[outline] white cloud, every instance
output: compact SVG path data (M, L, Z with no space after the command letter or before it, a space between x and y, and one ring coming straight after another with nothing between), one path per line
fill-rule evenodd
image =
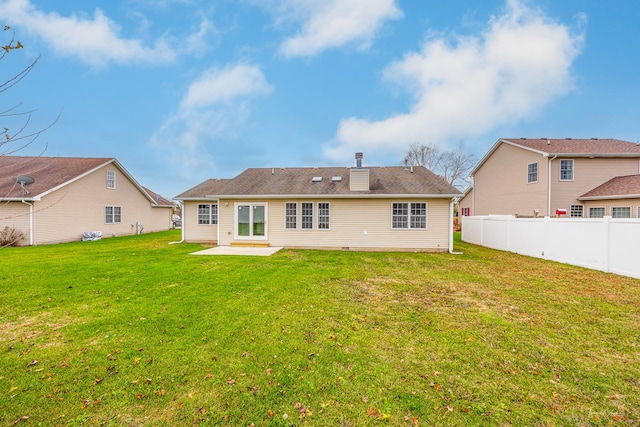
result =
M99 8L95 10L92 17L72 15L68 17L62 16L54 12L46 13L38 9L27 0L6 0L0 4L0 15L13 26L24 28L30 33L35 35L51 46L54 51L66 56L76 57L85 62L95 66L103 66L111 62L122 63L163 63L173 61L179 53L170 46L170 41L163 37L158 38L150 45L146 45L143 40L122 38L119 34L121 28L106 16ZM203 23L194 37L193 43L206 35L202 32L208 30L208 25Z
M263 96L272 92L272 87L266 80L260 67L243 64L237 64L221 68L214 67L206 71L190 84L178 108L152 137L150 143L161 155L169 159L180 168L180 173L185 176L191 176L196 171L202 171L204 167L210 169L215 167L214 159L209 150L211 146L227 143L235 138L246 125L251 115L250 101L257 96Z
M263 94L267 93L272 89L266 81L261 69L255 66L243 65L241 64L223 68L213 68L206 71L195 81L190 86L186 95L181 102L182 109L186 111L215 105L221 103L229 102L241 97L249 96L255 94Z
M398 19L402 16L402 12L396 5L394 0L283 0L281 8L284 14L280 18L302 21L302 27L298 34L285 40L280 47L280 51L285 57L306 56L312 56L330 48L338 47L351 43L359 43L361 47L367 47L387 20Z
M415 96L410 112L394 115L384 120L374 121L352 117L341 121L333 141L326 146L324 154L333 159L345 158L349 153L362 149L404 151L410 143L418 142L444 145L450 140L480 135L502 124L512 123L534 113L548 102L572 89L571 65L582 48L583 34L573 34L568 27L550 19L539 10L530 8L515 0L509 0L504 15L491 18L485 31L474 37L458 37L453 40L447 40L441 37L426 40L420 51L405 54L403 59L389 65L383 72L384 79L408 89Z

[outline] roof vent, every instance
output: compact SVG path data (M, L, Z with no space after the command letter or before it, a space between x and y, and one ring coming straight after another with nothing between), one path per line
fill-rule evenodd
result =
M574 138L564 138L567 140L571 140Z
M598 140L598 138L591 138L591 140Z
M355 154L356 166L358 169L362 168L362 164L363 154L362 152L356 152Z
M340 182L342 181L342 177L340 176L332 176L332 182Z
M312 178L312 182L320 182L322 181L322 177L320 176L315 176Z

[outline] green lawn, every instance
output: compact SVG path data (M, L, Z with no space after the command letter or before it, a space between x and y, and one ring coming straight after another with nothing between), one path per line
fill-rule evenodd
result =
M455 242L462 255L410 253L372 253L284 250L271 257L189 257L200 245L167 243L180 238L177 231L81 243L0 250L0 425L111 426L215 425L246 426L480 425L557 426L640 425L640 281Z

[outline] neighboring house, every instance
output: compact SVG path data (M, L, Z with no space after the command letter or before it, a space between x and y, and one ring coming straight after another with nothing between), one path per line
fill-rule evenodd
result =
M472 215L509 214L520 216L565 216L578 217L601 216L603 211L599 209L590 211L586 208L605 208L606 215L620 214L616 207L630 207L631 217L637 217L637 204L631 202L621 205L612 205L594 201L619 196L614 190L605 196L601 194L589 196L590 192L613 178L640 174L640 144L614 139L547 139L521 139L499 139L472 171L473 187L460 202L461 206L469 207Z
M469 216L473 215L472 206L473 191L473 187L469 186L462 194L458 201L458 217L465 216Z
M452 251L452 229L453 199L461 193L425 167L363 167L358 159L358 167L286 168L250 168L231 179L210 179L176 197L183 205L183 239L190 242L211 242L222 246L237 245L258 245L299 248L381 250Z
M584 203L585 207L585 212L590 217L597 217L610 216L614 218L640 218L640 173L635 175L621 176L616 177L580 196L578 200Z
M20 245L37 245L81 240L84 232L99 231L106 237L170 229L173 203L145 189L113 158L26 157L12 156L0 156L0 228L7 226L23 232L24 238Z

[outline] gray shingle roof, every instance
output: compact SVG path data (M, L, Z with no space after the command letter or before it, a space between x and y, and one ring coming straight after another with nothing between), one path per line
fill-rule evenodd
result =
M615 177L579 197L578 199L591 199L614 198L618 197L625 198L640 198L640 175L628 175Z
M461 194L456 188L450 185L440 177L423 167L413 166L413 174L408 167L369 167L370 187L369 191L350 191L350 167L296 168L249 168L232 179L210 179L177 196L176 199L192 199L223 196L324 196L391 195L449 196ZM312 182L313 177L322 177L321 182ZM341 180L335 182L331 179L335 176L340 176Z

